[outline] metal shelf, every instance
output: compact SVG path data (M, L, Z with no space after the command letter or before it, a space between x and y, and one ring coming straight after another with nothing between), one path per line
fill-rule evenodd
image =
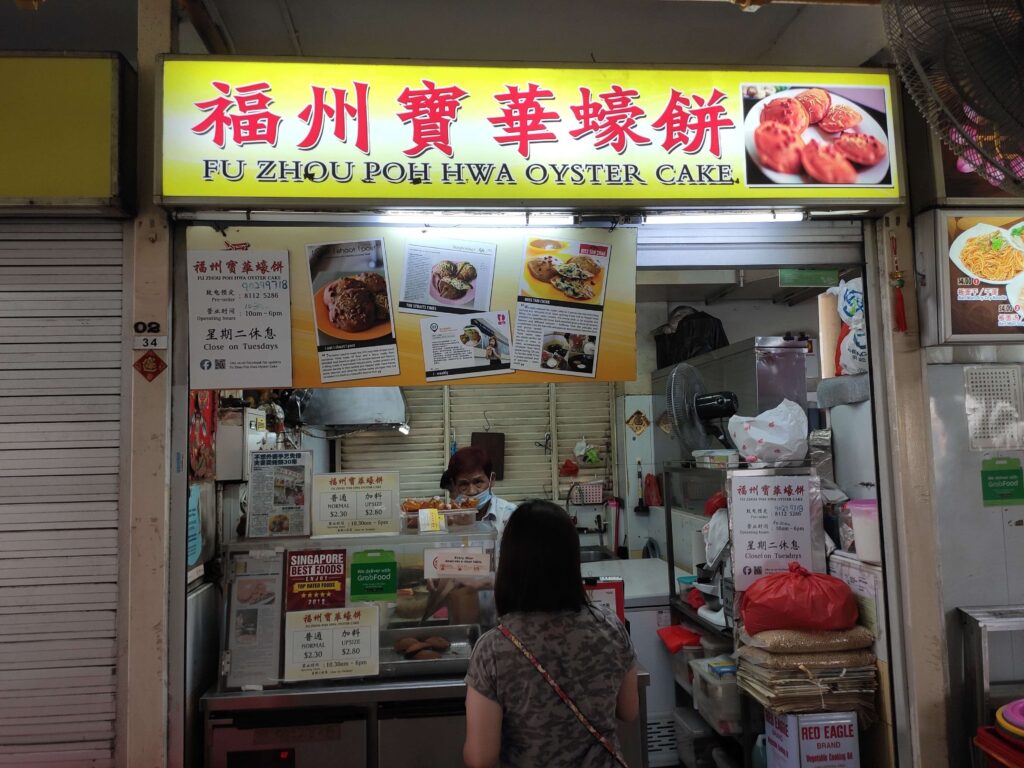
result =
M699 616L698 612L688 604L682 601L679 597L673 596L670 600L670 607L684 616L690 621L696 624L706 631L723 639L733 640L733 630L730 626L724 628L710 622Z

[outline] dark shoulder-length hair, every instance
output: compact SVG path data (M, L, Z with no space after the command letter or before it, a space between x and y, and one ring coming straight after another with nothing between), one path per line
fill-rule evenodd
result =
M511 515L504 529L495 584L496 607L499 615L518 611L525 612L581 610L588 602L581 578L578 535L572 520L562 507L547 501L538 500L522 503Z

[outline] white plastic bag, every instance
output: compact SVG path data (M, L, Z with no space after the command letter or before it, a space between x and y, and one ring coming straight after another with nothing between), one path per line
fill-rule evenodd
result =
M864 309L863 283L861 277L848 281L842 281L838 287L829 289L829 293L837 297L837 311L840 319L844 326L838 337L836 359L838 367L837 373L843 375L854 375L868 372L868 356Z
M808 422L806 413L798 404L784 399L780 405L755 417L733 416L728 425L729 433L742 458L749 462L770 462L801 461L806 458L808 450Z

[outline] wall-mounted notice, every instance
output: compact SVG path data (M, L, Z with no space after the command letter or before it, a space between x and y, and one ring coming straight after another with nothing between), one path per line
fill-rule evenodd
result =
M516 369L594 378L596 368L611 247L607 245L540 237L527 238L523 262L515 325L515 345L511 367Z
M370 676L377 675L379 670L379 639L378 606L370 604L341 609L289 612L286 616L284 677L286 681Z
M312 526L313 535L400 533L399 504L399 472L317 474L314 479L315 509Z
M513 355L510 316L507 311L469 315L439 315L423 319L421 325L421 333L426 380L433 381L506 373L510 372Z
M736 591L744 591L755 581L763 576L787 571L791 562L796 562L809 570L814 570L811 517L813 478L808 475L782 475L776 476L736 475L731 479L730 510L733 538L733 567Z
M311 482L312 453L308 451L254 451L251 456L251 468L248 494L247 537L299 536L309 535L309 490Z
M190 389L211 389L287 387L292 385L291 325L289 260L287 251L190 251L187 256L188 274Z
M390 285L383 238L374 238L354 241L311 244L306 246L315 326L315 338L322 382L333 382L399 374L398 351L392 314Z
M345 607L346 559L346 550L342 549L289 551L286 555L286 611L292 611Z
M259 551L233 558L231 574L231 612L229 618L227 647L231 655L225 683L230 687L276 685L279 677L281 601L281 553L269 551Z
M485 312L489 309L497 244L445 239L414 238L407 241L401 295L399 306L404 311L415 313L435 313L464 314L476 312Z

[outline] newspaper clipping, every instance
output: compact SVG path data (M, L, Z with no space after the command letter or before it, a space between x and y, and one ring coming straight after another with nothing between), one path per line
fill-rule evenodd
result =
M233 688L277 684L279 675L280 641L282 560L279 552L266 551L237 556L232 560L231 607L227 642L230 658L226 684Z
M510 317L508 312L500 311L469 316L453 315L440 315L423 319L421 333L426 380L433 381L506 373L510 371L512 358L512 345Z
M497 244L445 239L423 239L411 239L407 244L400 302L400 309L405 312L427 314L441 313L462 314L485 312L489 309Z
M308 451L253 451L248 494L247 536L251 538L310 535L309 495L311 476L312 454Z

